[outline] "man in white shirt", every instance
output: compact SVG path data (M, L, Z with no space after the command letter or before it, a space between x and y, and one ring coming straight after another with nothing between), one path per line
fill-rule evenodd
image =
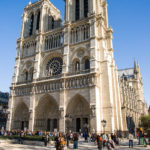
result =
M132 147L133 149L133 138L134 138L132 134L130 132L129 134L129 148Z

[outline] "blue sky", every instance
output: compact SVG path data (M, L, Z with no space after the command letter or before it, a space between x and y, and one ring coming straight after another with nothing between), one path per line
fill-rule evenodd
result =
M114 54L116 62L118 69L129 68L133 67L134 59L135 58L137 59L140 65L143 78L145 97L146 101L150 104L150 45L150 0L108 0L108 5L109 25L113 28L114 32L114 38L113 42L114 48ZM23 12L24 7L28 4L29 0L2 0L0 7L0 43L0 70L1 68L0 77L0 90L5 92L10 90L9 89L11 82L14 70L15 61L16 53L16 39L20 36L21 24L21 16ZM64 0L51 0L51 1L62 13L62 17L64 14ZM30 0L33 2L36 0Z

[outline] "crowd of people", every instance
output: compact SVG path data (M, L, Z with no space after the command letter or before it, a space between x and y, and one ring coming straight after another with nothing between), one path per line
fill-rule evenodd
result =
M76 149L78 149L78 143L79 139L83 139L84 137L84 142L92 142L96 144L94 145L97 145L98 150L103 150L101 149L105 148L109 150L114 150L116 146L120 144L119 142L119 138L117 134L99 134L93 133L91 134L87 132L81 133L74 133L70 131L66 133L61 133L53 132L55 133L47 132L39 132L21 131L17 130L9 131L0 130L0 136L18 136L18 140L20 144L23 144L25 135L26 136L39 136L44 143L45 146L47 146L49 142L49 141L53 141L53 143L55 143L56 150L64 150L70 147L70 143L73 144L73 148ZM133 141L134 137L133 134L128 134L129 143L129 147L133 147ZM140 138L144 135L141 131L137 133L137 136L139 139L140 142Z

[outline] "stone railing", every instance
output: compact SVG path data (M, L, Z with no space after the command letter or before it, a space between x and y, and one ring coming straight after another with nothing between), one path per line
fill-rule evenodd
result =
M28 95L32 94L34 88L34 92L37 93L41 93L54 92L66 89L70 90L68 89L84 88L92 86L96 84L95 79L96 78L94 74L83 74L85 75L80 75L65 77L61 77L55 80L48 80L45 82L38 82L34 83L34 87L33 85L20 86L15 88L15 96L19 96Z
M19 87L16 87L15 90L15 96L21 96L28 95L32 94L32 88L34 87L30 86L23 86Z
M62 77L62 74L58 75L56 75L48 76L44 75L46 76L40 77L36 80L38 81L46 80L53 79L57 79Z
M88 69L84 70L75 70L77 71L73 70L67 74L69 75L73 75L86 74L91 72L91 69Z
M27 80L25 79L26 77L25 76L21 76L18 81L17 84L17 85L20 84L25 84L33 82L33 77L29 76Z

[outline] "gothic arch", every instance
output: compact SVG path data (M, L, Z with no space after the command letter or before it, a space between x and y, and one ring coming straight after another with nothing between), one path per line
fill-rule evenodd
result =
M73 49L70 59L72 61L76 58L80 59L81 62L84 57L90 57L90 54L87 48L85 47L78 47L74 49Z
M35 111L35 130L38 131L36 130L40 131L38 130L47 131L45 130L49 131L54 132L54 129L58 129L59 109L59 107L56 101L53 97L48 94L47 94L43 96L39 101L36 106Z
M70 99L70 100L66 108L66 116L69 117L69 120L66 120L66 125L68 129L74 131L79 132L81 130L83 131L88 130L90 115L90 106L88 102L84 97L79 94L76 95Z
M33 69L33 63L35 63L31 60L28 60L24 62L22 67L23 69L24 71L24 69L28 70L32 67Z
M13 126L12 129L15 129L24 130L24 128L28 128L29 120L30 115L28 106L22 101L18 103L14 110L13 114L14 118L13 116L14 120L11 122L13 122Z

